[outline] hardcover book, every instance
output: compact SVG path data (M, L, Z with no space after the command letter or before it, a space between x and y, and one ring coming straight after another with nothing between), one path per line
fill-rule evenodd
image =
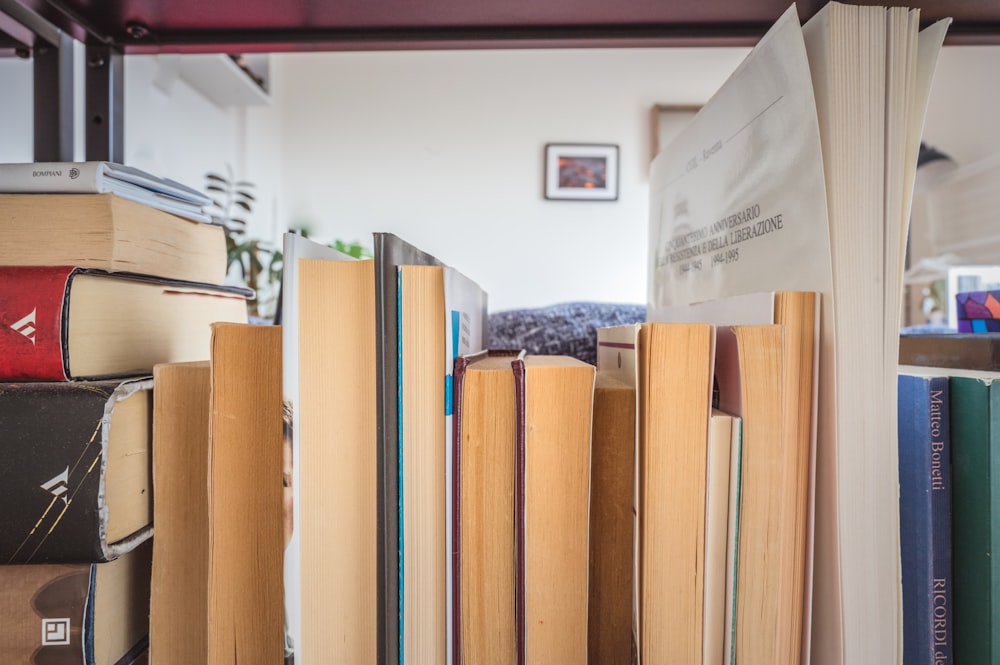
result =
M152 509L151 474L152 380L147 378L121 381L0 383L0 451L5 462L0 467L0 483L4 488L4 500L0 515L0 564L88 563L112 560L147 539L151 532Z
M69 266L1 266L0 271L0 381L41 380L55 381L149 374L156 363L202 360L208 359L211 322L247 322L246 298L252 293L245 289L203 284Z
M37 564L0 566L0 614L3 618L3 634L0 638L0 661L11 664L80 665L137 665L147 659L152 541L147 541L113 561L91 564Z
M192 221L110 194L0 194L0 265L72 265L212 284L223 284L226 278L227 263L225 238L222 226Z
M915 333L900 335L899 365L915 365L927 367L956 368L976 370L1000 371L1000 333Z
M920 464L931 464L931 478L923 469L917 487L951 482L951 579L929 599L935 603L935 628L950 629L954 662L1000 662L1000 566L996 555L1000 536L1000 372L973 367L990 362L992 342L983 347L975 343L980 335L948 335L939 352L923 344L922 336L915 336L913 346L901 345L916 363L900 367L901 372L918 375L923 382L934 381L933 377L947 376L947 400L938 417L947 419L947 432L941 424L940 437L947 437L951 454L938 457L940 478L936 478L932 448L930 460L921 459ZM903 561L916 560L936 570L943 566L939 561L947 556L940 532L924 537L925 531L943 521L942 495L924 497L924 508L932 511L916 524L919 531L904 536ZM925 444L934 420L926 388L916 392L918 414L907 414L907 430L903 430L904 391L900 376L900 446L904 432L915 430ZM945 644L938 645L937 632L921 640L916 652L926 657L929 648L949 653ZM950 480L943 472L950 460ZM906 538L919 539L906 548ZM926 641L931 637L936 640L931 648ZM901 519L907 516L901 505ZM901 485L901 501L906 495ZM904 602L909 597L904 587Z
M953 599L951 509L952 477L951 463L949 378L943 371L902 365L899 369L898 419L899 423L900 531L903 611L903 665L934 665L953 662Z
M952 451L952 570L954 583L953 608L954 663L1000 663L1000 540L1000 372L949 369L950 415L950 431Z
M511 364L518 352L491 351L459 356L454 367L454 417L453 480L454 518L452 555L455 578L453 603L455 619L453 635L455 664L510 665L517 661L515 614L515 442L516 417L514 376Z

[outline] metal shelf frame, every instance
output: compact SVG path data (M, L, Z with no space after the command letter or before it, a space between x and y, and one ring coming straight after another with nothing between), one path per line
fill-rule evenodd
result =
M0 54L31 59L33 63L34 161L73 161L75 141L74 105L75 63L77 37L63 30L37 11L16 0L0 0ZM84 128L86 136L86 160L123 161L123 97L124 54L122 49L105 40L96 39L84 47L86 61L85 76Z
M789 0L626 0L610 4L603 0L511 0L503 4L484 0L438 0L433 3L414 3L409 0L221 0L194 5L191 0L0 0L0 56L31 58L34 65L35 161L68 161L74 152L73 92L77 57L85 57L84 106L86 159L122 161L123 153L123 89L124 55L135 53L264 53L271 52L448 49L591 48L690 46L752 46L788 5ZM911 0L906 4L920 8L925 23L950 15L954 17L946 43L967 45L1000 44L1000 4L974 0ZM828 0L796 0L803 21L820 9Z

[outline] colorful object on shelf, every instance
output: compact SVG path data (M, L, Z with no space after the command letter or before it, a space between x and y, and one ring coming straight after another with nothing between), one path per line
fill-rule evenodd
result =
M988 332L1000 332L1000 290L992 290L988 291L960 292L956 294L956 309L959 332L971 332L975 333Z

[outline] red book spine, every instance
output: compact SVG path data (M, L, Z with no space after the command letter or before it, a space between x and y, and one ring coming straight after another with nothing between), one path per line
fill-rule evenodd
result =
M27 380L67 380L64 362L64 320L69 278L75 268L62 266L54 267L0 266L0 381Z

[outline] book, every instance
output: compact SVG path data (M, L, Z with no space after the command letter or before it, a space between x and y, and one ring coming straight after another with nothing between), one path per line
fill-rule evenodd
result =
M373 260L358 261L298 235L284 235L282 385L286 422L285 451L285 537L284 586L287 627L286 657L297 663L373 663L377 645L377 567L376 386L375 281Z
M588 638L588 662L592 665L614 665L632 650L632 611L634 526L632 517L635 483L636 404L634 383L629 383L604 371L597 371L593 401L592 448L590 484Z
M376 567L377 573L378 632L377 659L378 665L391 665L400 662L402 620L399 583L400 557L398 501L400 489L398 479L399 470L398 373L399 346L398 341L398 266L403 265L442 265L438 259L393 234L380 232L373 234L373 246L375 281L376 397L376 465L378 496L376 505L378 538Z
M247 322L246 289L172 280L68 266L1 266L0 271L0 381L43 380L56 381L150 374L155 363L208 359L211 322Z
M399 577L401 625L400 646L402 663L440 663L446 661L447 639L446 535L445 420L445 329L443 272L440 266L404 266L398 272L399 404L399 514L400 568Z
M90 161L86 162L41 162L0 164L0 192L45 194L50 193L108 193L201 222L209 222L210 218L204 211L204 207L211 203L211 199L205 194L171 179L159 177L139 169L118 163L105 161Z
M152 514L150 465L151 457L152 380L145 378L91 382L0 383L0 427L4 432L0 446L5 463L0 467L0 481L4 488L3 508L0 512L0 567L7 564L86 563L109 561L136 547L151 535Z
M954 662L1000 662L1000 564L996 555L1000 538L1000 430L1000 373L949 368L949 405L952 481L952 507L953 645Z
M221 226L193 221L111 194L0 194L0 265L73 265L116 272L128 272L212 284L223 284L226 278L227 262L224 230Z
M597 367L636 386L637 412L635 527L636 560L633 619L633 631L639 662L660 662L669 658L692 663L702 662L704 641L706 504L708 447L714 370L715 326L701 323L647 323L598 329ZM677 570L691 571L690 575L676 576Z
M454 640L455 663L507 665L517 662L515 610L515 456L516 414L514 376L511 364L518 352L491 351L458 356L454 368L454 519L455 621Z
M1000 615L997 611L1000 594L995 592L1000 574L992 554L1000 534L1000 497L995 450L1000 441L1000 374L996 371L944 366L946 360L955 360L957 365L980 363L983 357L955 345L941 357L936 353L914 353L915 365L900 366L900 370L925 376L947 376L947 406L951 472L951 563L952 583L943 589L950 597L935 597L947 613L949 599L951 611L947 616L935 616L951 628L951 650L954 660L990 662L1000 657L1000 644L992 637L1000 631ZM974 335L967 335L970 344L975 345Z
M453 665L458 662L457 633L458 611L455 605L457 580L456 562L458 555L458 542L455 530L458 520L456 510L458 442L455 437L455 404L454 373L457 360L461 357L486 350L489 337L488 295L478 283L450 266L443 266L446 342L444 359L445 403L445 476L446 548L446 582L447 604L446 610L447 662Z
M4 633L0 641L0 661L7 663L44 663L54 665L131 665L145 661L148 645L150 582L152 542L148 540L110 562L65 564L25 564L0 566L0 614L3 618Z
M207 662L209 631L208 597L210 585L209 517L210 507L209 465L210 457L209 423L211 408L210 370L207 360L187 363L159 364L154 369L153 484L155 499L157 537L153 544L154 565L151 576L150 633L153 653L157 662Z
M955 368L996 371L1000 370L1000 334L982 333L914 333L900 335L899 365L915 365L928 367Z
M398 269L398 301L399 461L400 561L401 645L404 662L451 662L453 641L449 550L452 533L452 439L450 432L451 373L456 355L483 349L485 296L479 286L448 266L402 265Z
M820 296L811 292L776 292L751 294L659 309L657 315L661 320L677 322L707 322L717 326L766 327L773 324L781 327L780 356L776 361L780 380L780 424L775 425L773 413L768 415L771 430L779 432L778 437L764 436L765 445L754 447L759 453L752 465L756 472L748 477L745 457L741 457L739 492L744 492L749 482L749 494L756 497L756 515L746 519L759 523L772 523L760 509L770 501L783 516L773 522L771 535L761 540L760 533L750 538L757 562L745 564L778 582L757 590L769 611L754 611L754 622L742 622L740 650L770 648L775 652L774 658L794 658L792 654L808 649L810 621L800 608L810 606L813 554L814 482L816 447ZM742 414L740 355L732 333L725 333L726 345L717 350L716 371L719 405L730 413ZM747 423L741 422L741 443L748 441ZM755 438L767 431L754 426ZM757 628L767 637L752 637Z
M789 448L799 443L785 432L784 333L784 327L772 324L723 327L718 328L715 365L720 408L741 417L742 454L739 518L738 570L753 572L737 577L734 652L736 661L794 660L801 649L804 603L803 543L805 539L805 495L798 491L804 465L790 458L794 453ZM804 400L811 402L811 392L797 390Z
M713 407L710 419L706 487L706 523L704 576L705 584L703 646L703 663L706 665L733 661L726 658L728 644L735 629L735 613L732 606L736 596L739 534L736 527L739 523L740 471L742 460L742 442L741 418Z
M589 553L588 542L592 420L595 367L570 356L518 356L512 363L515 394L515 523L516 579L515 606L517 661L519 665L569 665L587 662Z
M150 657L156 662L238 663L277 663L283 658L282 573L283 494L281 363L281 327L222 323L213 324L209 361L159 364L154 369L154 509L156 517L150 600Z
M951 500L952 484L950 434L949 379L943 372L912 366L900 366L898 384L900 508L900 536L903 612L903 661L905 665L935 664L953 661L953 646Z
M742 434L742 420L738 417L723 413L713 408L713 425L718 416L733 418L729 426L732 437L730 449L727 526L726 541L724 606L723 615L722 663L730 665L736 662L735 648L736 618L736 591L739 580L739 559L738 554L740 541L739 534L742 478L742 459L743 455ZM708 657L715 658L718 646L706 646L704 662L709 662ZM718 638L714 633L706 631L706 639L717 645ZM708 599L705 606L716 613L707 616L718 617L718 612Z
M933 71L949 21L940 21L919 32L919 10L858 6L829 2L802 26L793 6L773 26L720 89L653 164L650 191L649 320L657 320L657 309L759 292L813 291L821 294L818 434L815 463L814 558L805 590L812 607L802 629L800 663L900 663L899 636L901 630L895 389L903 254L920 135Z

